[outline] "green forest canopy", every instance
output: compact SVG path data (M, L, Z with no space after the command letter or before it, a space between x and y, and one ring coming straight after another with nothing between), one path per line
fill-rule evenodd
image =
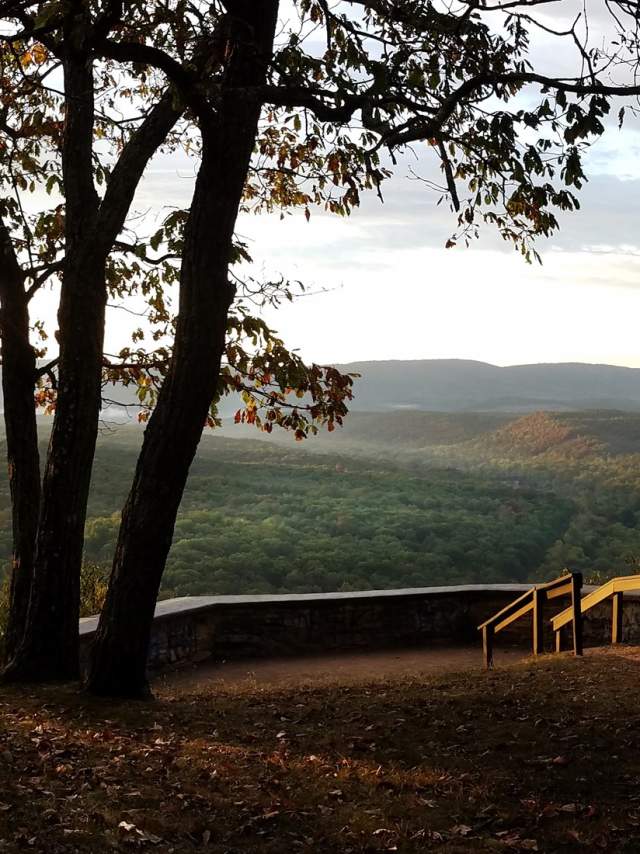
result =
M164 580L163 594L312 592L482 582L513 582L551 577L567 566L593 577L624 573L640 553L640 454L628 452L639 444L640 416L615 412L544 414L494 417L413 412L390 415L359 415L345 434L299 445L206 436L202 441L185 495ZM99 443L86 531L86 560L109 566L118 527L118 514L141 437L140 429L125 427L104 434ZM3 555L10 555L10 521L8 485L4 479L0 493L0 545ZM456 441L446 442L447 429Z

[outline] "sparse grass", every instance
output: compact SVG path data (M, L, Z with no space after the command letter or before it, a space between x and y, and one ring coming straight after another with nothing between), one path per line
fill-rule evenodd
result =
M83 852L150 850L161 852L352 852L583 851L640 852L640 649L619 655L597 654L578 661L565 655L485 673L448 674L414 682L405 679L367 685L234 689L179 694L165 688L156 703L115 705L93 700L68 687L41 691L2 689L0 703L0 852Z

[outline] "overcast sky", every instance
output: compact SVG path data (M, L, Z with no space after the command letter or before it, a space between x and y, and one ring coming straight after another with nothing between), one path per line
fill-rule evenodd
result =
M248 216L241 219L237 231L248 240L258 273L301 279L311 291L327 291L296 300L267 317L291 347L297 347L306 358L328 363L372 359L471 358L502 365L552 361L584 361L640 366L640 140L630 124L621 133L615 129L595 147L589 159L590 181L582 194L582 210L562 217L562 226L556 236L539 244L543 265L527 265L518 254L490 233L470 247L443 248L456 222L444 204L436 208L437 195L401 172L386 188L384 205L370 195L347 221L313 211L309 224L300 212L281 221L278 216ZM150 201L177 183L186 193L191 183L187 169L175 171L153 173L144 187Z
M237 231L248 240L256 263L254 273L302 279L310 290L327 292L305 297L267 317L273 326L310 361L337 362L371 359L465 358L483 360L501 365L553 361L603 362L640 367L640 128L632 118L620 132L614 125L588 156L589 183L582 194L582 210L562 217L562 228L552 239L538 243L544 264L529 266L512 250L490 234L467 250L463 246L448 250L443 247L456 222L444 204L436 208L437 195L408 176L405 164L386 188L384 206L373 195L347 221L314 212L308 224L300 212L281 221L278 216L242 217ZM142 209L188 202L195 166L181 157L157 159L135 203ZM111 311L108 338L112 351L125 343L125 332L136 320ZM537 56L549 65L567 59L549 39L536 46Z
M240 230L252 238L252 253L268 272L282 272L330 292L301 300L281 310L271 321L306 357L324 361L403 358L473 358L501 365L545 361L588 361L640 366L640 139L637 122L631 119L620 133L614 125L587 158L590 181L582 195L582 211L562 217L562 228L553 238L539 244L544 266L528 266L514 251L490 234L469 249L443 247L455 225L454 216L425 186L409 179L404 168L386 189L384 206L370 196L348 222L314 214L309 224L301 217L281 222L276 218L241 222ZM533 54L536 64L550 72L575 73L574 60L565 42L543 35L534 38ZM546 23L567 22L581 3L563 2L548 8ZM593 44L601 37L597 15L600 4L590 3Z

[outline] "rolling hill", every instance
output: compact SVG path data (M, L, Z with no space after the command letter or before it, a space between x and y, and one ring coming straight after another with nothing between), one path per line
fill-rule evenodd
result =
M164 580L164 594L248 592L308 592L486 581L514 581L552 577L569 566L595 581L640 565L640 374L639 370L593 365L541 365L499 368L476 361L358 363L342 367L362 374L354 407L342 429L299 443L280 430L269 436L245 425L228 426L213 435L206 431L189 479ZM143 429L126 423L101 435L96 457L86 530L85 557L106 569L110 563L119 524L119 514L134 468ZM0 553L7 561L12 544L8 483L0 480ZM41 437L44 444L51 420L43 417Z
M472 360L419 360L415 361L377 361L349 363L337 366L343 371L359 373L353 410L381 412L398 409L412 409L445 412L523 412L543 409L556 411L610 409L640 411L640 369L606 365L575 363L539 364L502 367Z
M434 412L414 410L400 410L384 412L350 412L341 428L330 434L325 430L301 443L297 443L284 431L276 430L270 435L258 432L255 428L226 421L217 435L235 439L261 439L273 444L303 451L329 454L336 453L399 461L406 460L428 464L447 464L467 466L488 457L515 458L525 461L551 454L559 463L587 455L606 456L640 454L640 413L602 409L581 411L538 411L523 413L476 412Z
M355 396L350 408L352 412L375 412L386 413L402 410L465 413L524 413L538 410L567 411L614 409L640 413L640 369L606 365L575 363L541 364L500 367L479 361L451 359L445 360L387 361L365 361L337 365L342 371L361 375L355 382ZM108 386L104 396L117 403L108 405L108 418L118 421L127 420L136 413L123 407L137 404L136 389ZM242 405L238 397L232 396L221 401L220 412L223 418L230 417ZM3 404L0 390L0 410Z

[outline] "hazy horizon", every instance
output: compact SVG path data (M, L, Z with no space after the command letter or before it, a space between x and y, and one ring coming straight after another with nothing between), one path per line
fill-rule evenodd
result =
M628 368L632 370L640 369L640 365L624 365L611 362L579 361L572 360L560 361L542 361L507 363L502 364L481 359L452 356L437 357L397 358L355 358L348 361L332 360L327 360L327 364L336 365L364 364L390 362L463 362L481 364L496 368L550 366L582 366Z

